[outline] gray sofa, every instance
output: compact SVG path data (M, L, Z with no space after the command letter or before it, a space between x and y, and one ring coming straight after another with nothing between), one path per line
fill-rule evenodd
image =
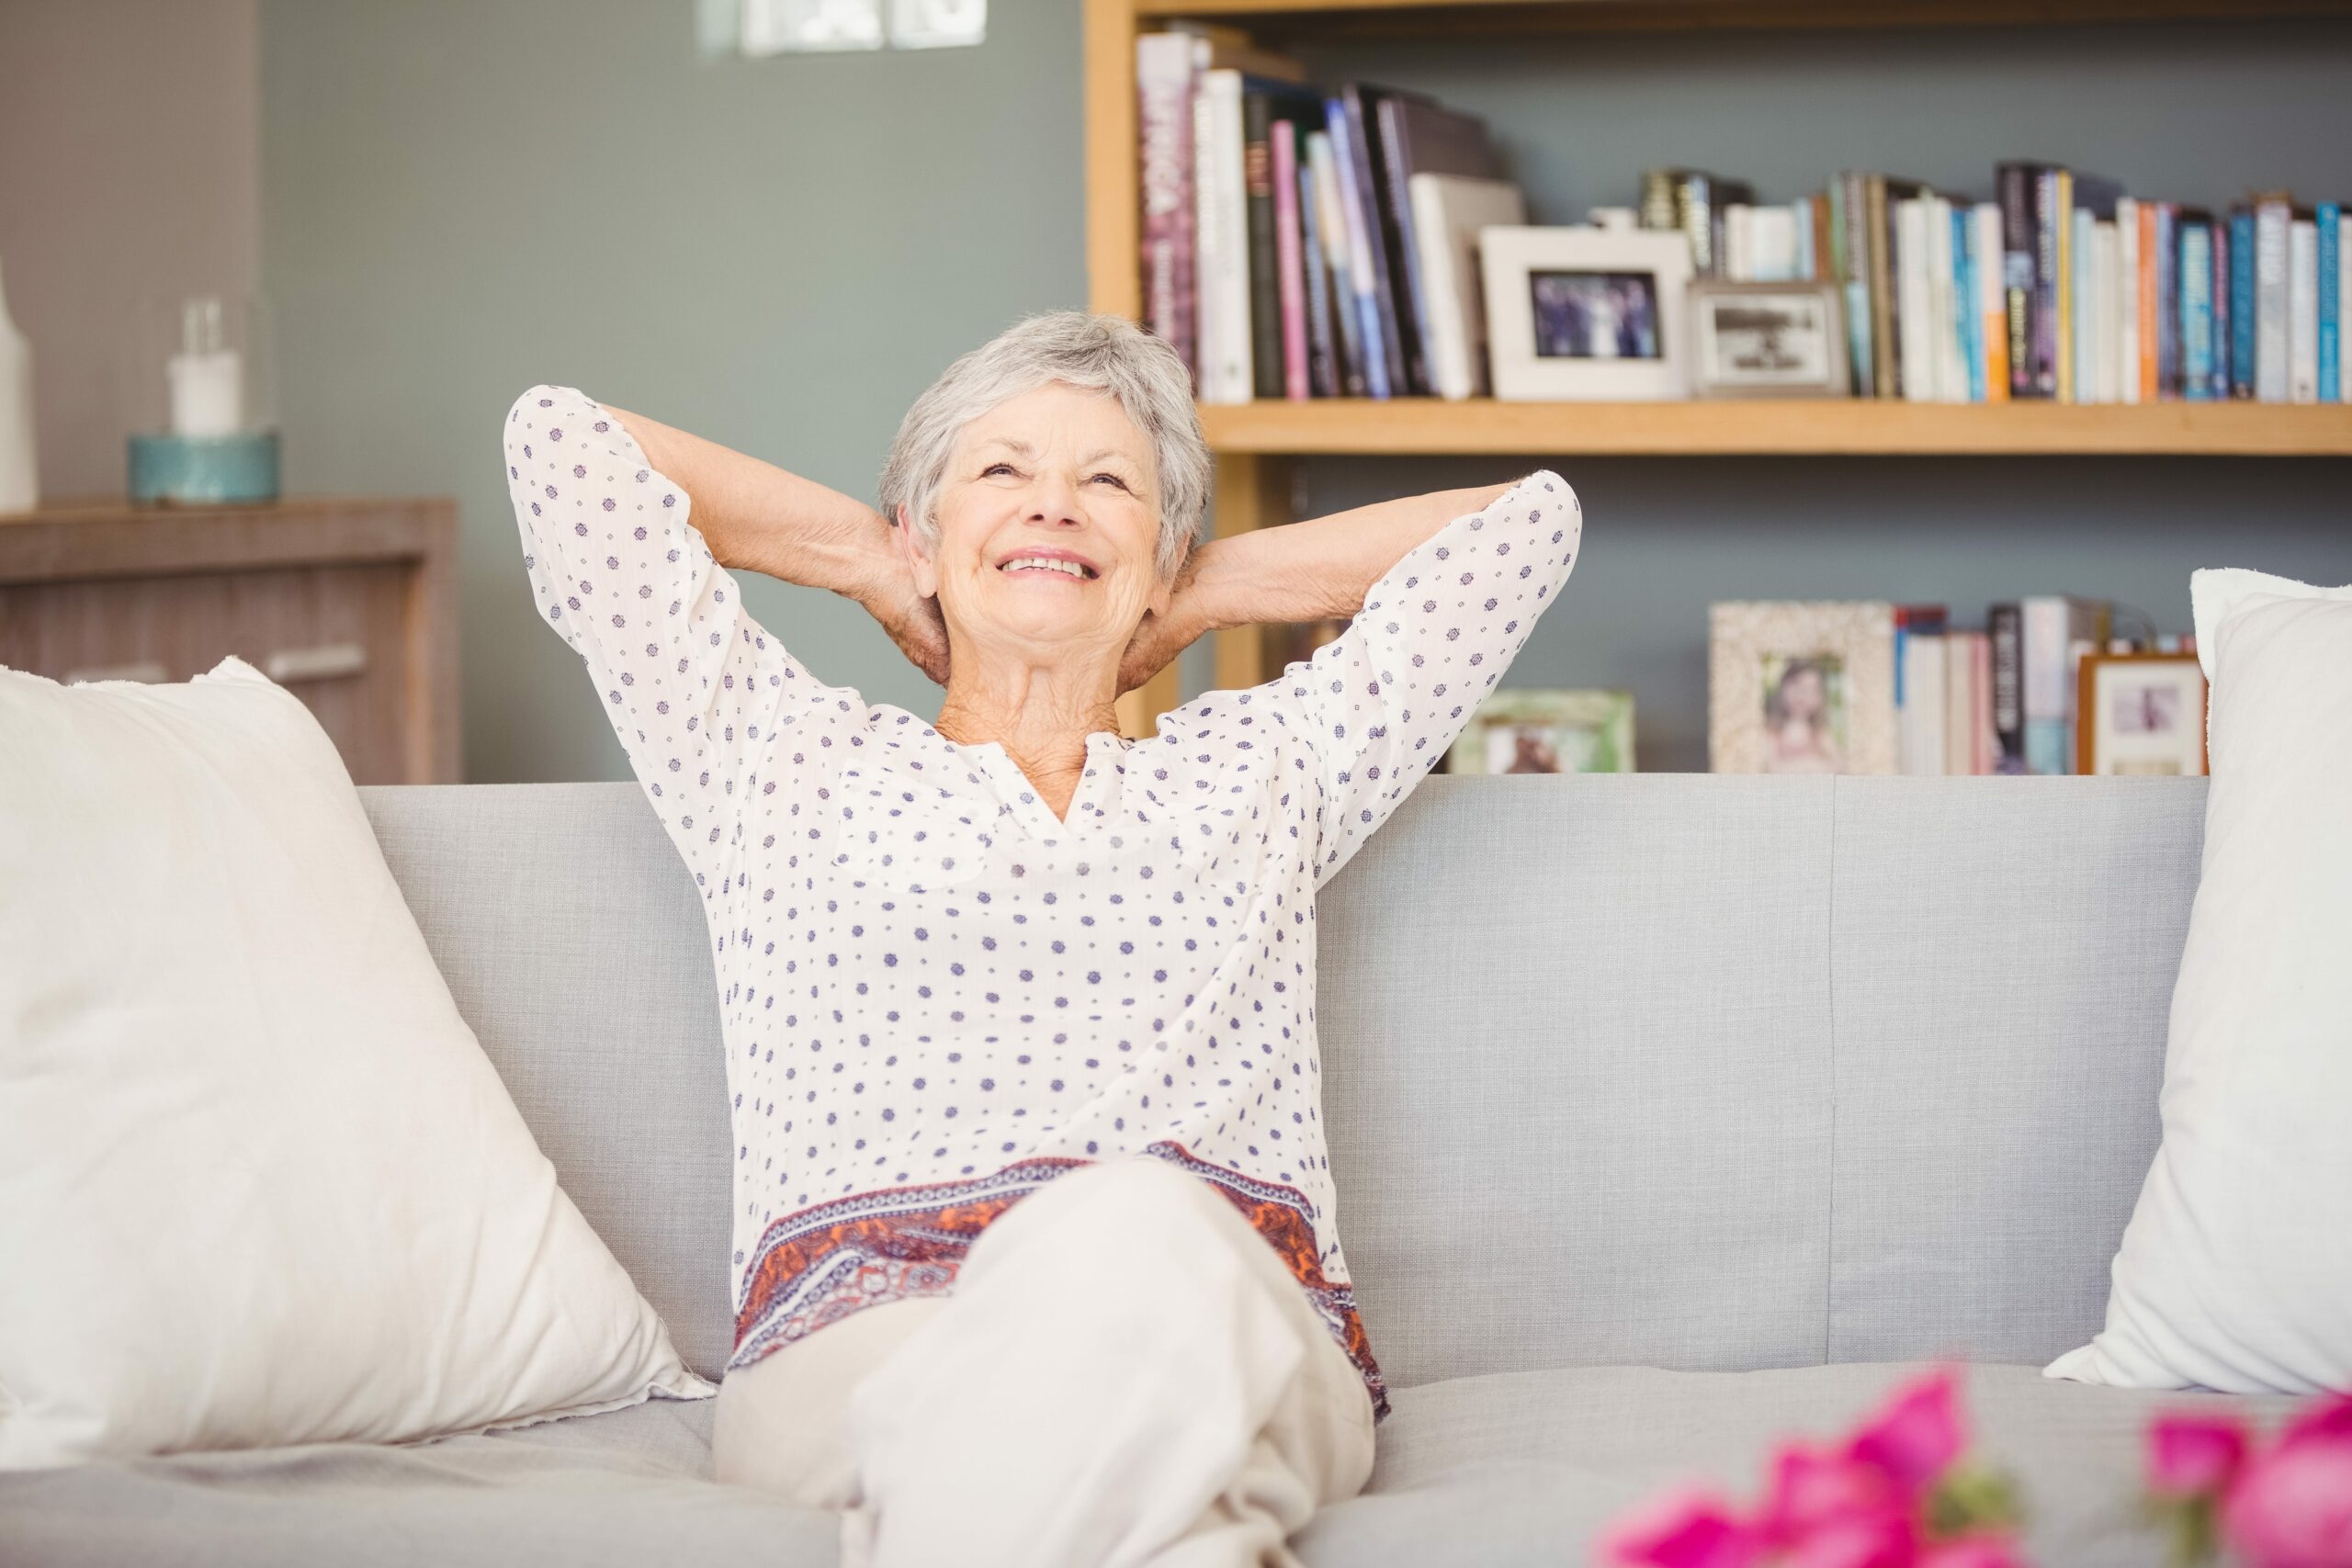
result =
M1835 1431L1923 1359L1963 1357L1981 1451L2021 1476L2041 1563L2153 1563L2162 1553L2132 1517L2140 1427L2152 1409L2188 1403L2278 1415L2286 1402L2132 1393L2043 1381L2037 1368L2099 1326L2110 1259L2154 1147L2167 1006L2198 874L2201 781L1652 777L1432 779L1327 892L1321 910L1321 1029L1340 1227L1395 1404L1368 1495L1321 1515L1298 1543L1312 1566L1578 1563L1600 1524L1671 1481L1709 1476L1749 1495L1775 1436ZM688 1361L716 1378L729 1347L727 1109L707 937L691 884L633 785L391 788L365 792L379 838L451 987L571 1192L669 1323ZM831 1520L708 1479L709 1402L663 1404L503 1434L396 1448L331 1444L0 1477L0 1561L9 1564L831 1564Z

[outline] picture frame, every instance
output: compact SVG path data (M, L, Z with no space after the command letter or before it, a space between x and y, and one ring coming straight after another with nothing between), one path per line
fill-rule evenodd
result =
M2193 652L2091 652L2080 658L2076 674L2075 772L2082 774L2202 775L2208 772L2207 684L2198 655Z
M1885 601L1855 602L1721 602L1710 606L1709 751L1711 770L1717 773L1835 773L1888 774L1896 772L1893 604Z
M1617 773L1634 773L1634 703L1632 694L1622 691L1503 689L1487 696L1446 754L1449 774Z
M1690 382L1693 396L1700 399L1842 398L1849 394L1849 360L1842 287L1826 282L1746 283L1702 279L1686 289L1691 348Z
M1684 296L1692 274L1690 242L1679 231L1619 231L1580 226L1488 226L1478 231L1491 384L1497 400L1671 400L1688 396L1688 321Z

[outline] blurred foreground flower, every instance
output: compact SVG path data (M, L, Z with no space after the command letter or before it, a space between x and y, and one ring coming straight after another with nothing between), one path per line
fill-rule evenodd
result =
M2025 1568L2012 1539L2018 1517L2012 1490L2003 1477L1958 1462L1967 1442L1951 1372L1939 1372L1905 1386L1848 1438L1827 1447L1785 1442L1771 1457L1766 1494L1753 1512L1743 1515L1721 1496L1696 1489L1671 1493L1633 1512L1602 1535L1596 1561L1611 1568Z
M2223 1543L2245 1568L2352 1568L2352 1393L2329 1396L2290 1421L2267 1450L2259 1448L2249 1427L2235 1418L2177 1415L2158 1417L2146 1431L2146 1485L2153 1512L2171 1529L2175 1562L2187 1566L2211 1562Z

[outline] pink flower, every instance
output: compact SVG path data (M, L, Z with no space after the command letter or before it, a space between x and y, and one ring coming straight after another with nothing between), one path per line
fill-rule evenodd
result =
M2147 1429L2146 1483L2149 1492L2160 1497L2190 1497L2221 1492L2228 1487L2243 1467L2249 1447L2249 1433L2242 1421L2229 1417L2175 1415L2158 1417Z
M2314 1438L2352 1439L2352 1392L2327 1395L2321 1404L2304 1412L2282 1429L2279 1438L2280 1446L2295 1445Z
M1846 1449L1849 1458L1881 1469L1897 1489L1912 1497L1925 1493L1964 1449L1966 1441L1956 1403L1953 1375L1943 1371L1897 1391L1883 1410L1853 1436Z
M1738 1519L1723 1499L1695 1489L1669 1494L1644 1506L1615 1527L1598 1547L1598 1560L1603 1563L1631 1565L1634 1568L1744 1568L1761 1561L1765 1544L1754 1530Z
M1979 1535L1961 1538L1929 1546L1917 1560L1917 1568L2025 1568L2023 1558L2018 1554L2014 1541L2002 1536Z
M2298 1421L2278 1445L2245 1467L2223 1505L2223 1531L2231 1545L2250 1568L2352 1568L2352 1422L2340 1416L2348 1401Z
M1774 1453L1770 1487L1757 1523L1772 1544L1785 1547L1827 1523L1859 1515L1876 1515L1905 1505L1883 1468L1838 1451L1818 1450L1791 1441Z
M1890 1509L1869 1513L1857 1513L1820 1524L1790 1544L1785 1555L1775 1561L1791 1568L1915 1568L1919 1548L1918 1527L1908 1511Z

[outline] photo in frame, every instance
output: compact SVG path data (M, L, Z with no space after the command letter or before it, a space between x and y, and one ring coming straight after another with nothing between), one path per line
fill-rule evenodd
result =
M2202 775L2207 772L2207 685L2197 653L2086 653L2077 665L2075 773L2084 774Z
M1723 602L1710 606L1710 770L1719 773L1891 773L1896 772L1893 606L1886 602Z
M1829 282L1741 283L1709 280L1692 284L1687 291L1692 348L1690 374L1692 395L1701 399L1829 398L1849 394L1848 352L1840 286Z
M1689 355L1685 295L1692 273L1689 240L1679 231L1603 230L1591 227L1493 226L1479 230L1479 258L1487 313L1487 336L1494 396L1499 400L1666 400L1687 397Z
M1634 772L1634 704L1630 693L1596 690L1504 690L1489 694L1446 755L1449 774L1624 773Z

